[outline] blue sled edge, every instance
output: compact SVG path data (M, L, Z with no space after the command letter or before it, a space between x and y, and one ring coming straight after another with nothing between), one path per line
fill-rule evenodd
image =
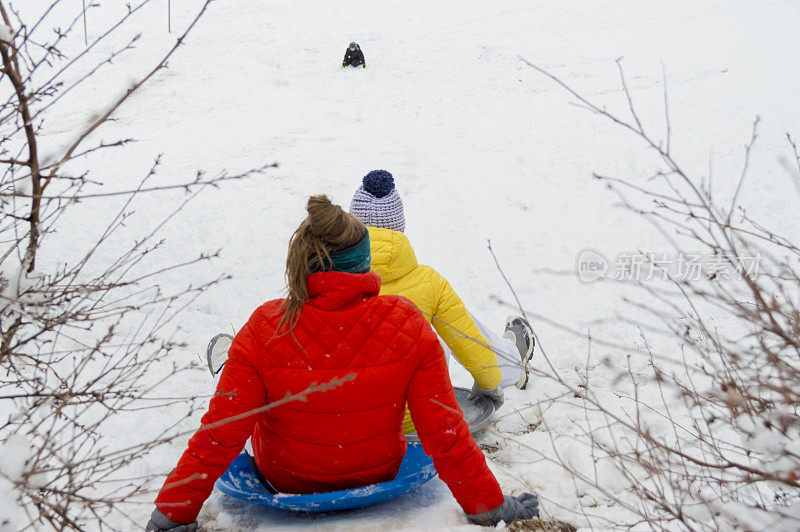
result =
M408 442L407 450L397 475L394 480L358 488L323 493L307 494L271 494L262 485L254 473L246 456L242 454L237 457L216 483L218 489L229 496L274 509L298 512L327 512L361 508L386 501L411 491L431 480L437 474L430 457L425 454L419 442Z

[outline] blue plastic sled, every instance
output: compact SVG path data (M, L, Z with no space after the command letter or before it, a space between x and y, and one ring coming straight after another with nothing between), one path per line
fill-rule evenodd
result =
M326 512L360 508L386 501L413 490L432 479L437 474L431 459L424 453L421 444L416 442L408 442L407 450L395 479L389 481L360 488L331 492L299 495L291 494L271 494L262 485L254 473L246 456L242 454L236 458L215 485L224 493L232 497L252 502L272 509L301 512Z

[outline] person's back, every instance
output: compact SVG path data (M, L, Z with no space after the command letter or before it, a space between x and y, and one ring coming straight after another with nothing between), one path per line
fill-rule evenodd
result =
M424 314L429 321L436 310L437 290L435 285L442 277L431 267L419 264L414 251L407 237L401 232L378 227L367 227L370 236L372 259L370 269L381 277L381 294L400 295L413 301Z
M459 361L472 371L476 383L484 389L496 388L501 379L501 373L497 360L458 296L443 276L430 266L419 264L409 240L403 233L385 228L369 227L372 254L371 269L381 277L381 295L400 295L412 301L452 349L459 354Z
M274 337L278 324L279 300L261 306L237 337L230 351L230 364L239 356L256 370L267 391L267 402L272 402L311 385L341 379L344 384L323 393L311 393L307 399L276 408L257 419L252 442L256 462L264 475L278 491L293 493L328 491L362 486L393 478L405 451L405 442L401 428L407 387L422 358L437 347L426 323L409 301L396 297L377 297L381 281L373 274L354 275L336 272L312 274L308 279L309 299L290 335ZM453 418L447 428L458 432L458 419ZM448 412L440 408L439 416L448 417ZM446 368L441 367L430 371L446 372ZM431 377L434 383L441 375ZM427 404L422 411L431 411Z

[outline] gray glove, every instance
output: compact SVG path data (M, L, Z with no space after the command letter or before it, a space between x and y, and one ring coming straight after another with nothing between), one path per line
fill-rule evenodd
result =
M526 519L535 517L539 515L539 502L537 497L530 493L524 493L517 497L512 497L506 496L504 502L499 506L493 510L480 514L467 514L467 518L471 523L483 526L494 526L503 521L507 524L516 519Z
M172 521L157 508L152 513L149 521L146 527L146 532L194 532L198 530L198 523L195 521L191 523L181 523Z
M504 395L503 391L499 386L490 390L486 390L480 387L475 383L472 388L469 397L470 400L480 396L486 396L493 402L495 410L498 410L504 403Z

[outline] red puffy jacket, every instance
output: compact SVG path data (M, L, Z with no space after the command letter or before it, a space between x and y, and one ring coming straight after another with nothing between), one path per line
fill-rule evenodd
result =
M472 438L456 401L439 341L427 321L410 301L398 296L378 296L381 281L377 275L324 272L308 276L309 297L292 334L276 335L282 300L273 300L259 307L235 338L218 385L202 424L206 426L261 407L317 384L345 377L351 378L336 388L308 394L305 401L292 401L259 413L197 431L156 499L156 506L168 517L181 523L194 521L215 483L251 436L255 461L266 479L280 492L307 493L353 488L388 480L395 477L405 450L402 422L406 400L424 449L466 513L478 514L495 508L503 502L501 489Z

